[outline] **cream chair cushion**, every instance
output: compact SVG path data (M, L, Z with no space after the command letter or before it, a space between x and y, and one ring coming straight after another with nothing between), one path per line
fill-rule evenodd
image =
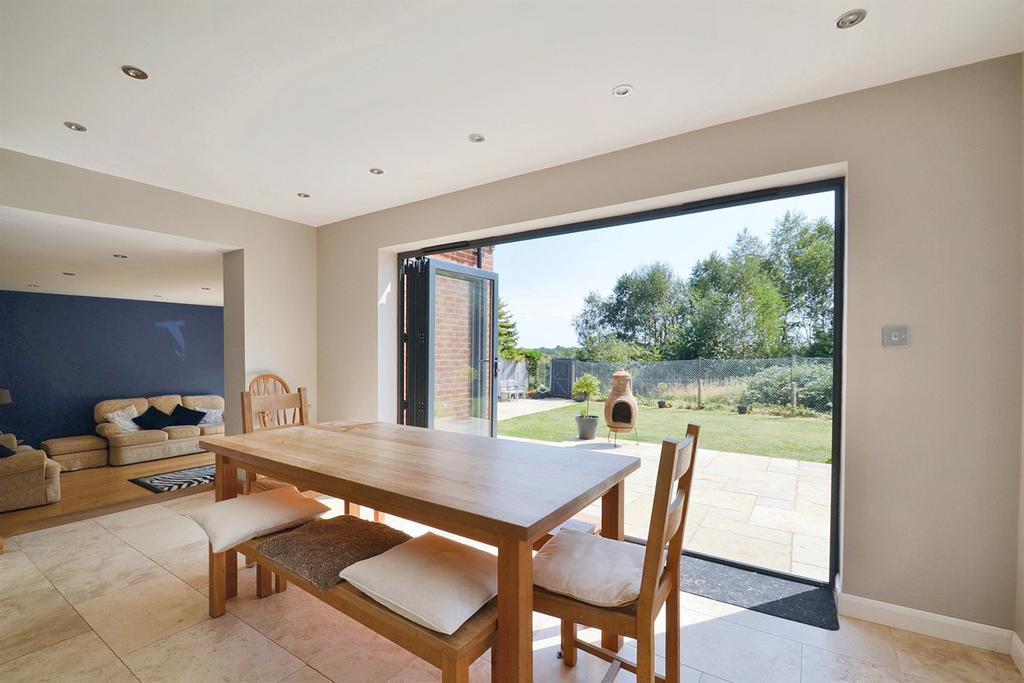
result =
M432 533L426 533L374 557L351 565L343 570L340 576L373 599L400 615L427 628L451 635L497 594L497 559L493 555Z
M260 493L242 496L218 502L195 511L189 515L207 532L213 552L222 552L253 538L278 531L307 522L328 511L329 507L314 499L303 496L294 485Z
M593 605L605 607L617 607L631 603L639 597L645 551L645 546L605 538L564 528L544 545L533 559L534 584L551 592L568 596Z

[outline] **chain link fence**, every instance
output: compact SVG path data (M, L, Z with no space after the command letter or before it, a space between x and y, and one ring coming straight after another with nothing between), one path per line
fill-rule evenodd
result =
M743 406L774 414L831 416L833 393L833 358L812 358L792 356L777 358L731 359L705 359L620 363L575 361L575 378L589 372L600 379L603 392L611 388L611 374L624 367L632 374L633 393L642 401L652 402L660 400L690 408L726 409L734 410Z

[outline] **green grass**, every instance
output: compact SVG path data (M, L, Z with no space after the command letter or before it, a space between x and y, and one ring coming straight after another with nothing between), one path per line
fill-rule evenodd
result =
M782 417L754 414L740 415L736 413L709 411L696 411L672 408L663 409L641 406L637 427L641 442L658 443L665 437L682 437L689 422L701 424L700 445L708 449L820 462L831 462L832 421L820 418ZM579 414L578 406L566 406L548 411L503 420L498 423L499 435L558 442L577 438L574 417ZM601 415L603 404L591 404L592 414L598 414L601 425L598 430L599 439L608 434ZM619 440L631 439L632 435L619 434Z

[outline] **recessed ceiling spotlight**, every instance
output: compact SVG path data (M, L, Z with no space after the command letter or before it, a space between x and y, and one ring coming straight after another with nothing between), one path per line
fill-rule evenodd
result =
M38 284L30 283L26 286L33 288L38 288L41 286Z
M300 198L310 198L310 194L302 192L298 192L297 195Z
M113 254L113 257L117 259L127 259L128 257L127 255L121 254Z
M134 79L141 80L147 80L149 77L148 73L137 67L130 65L123 65L120 70L126 75Z
M625 97L631 94L634 89L632 85L626 84L621 84L614 87L611 93L616 97Z
M376 175L380 175L384 174L384 170L379 168L374 167L369 169L369 173Z
M481 134L477 133L473 133L468 136L468 141L475 143L481 143L485 141L485 136Z
M88 130L85 126L79 123L71 121L65 121L63 125L69 129L76 132L84 132Z
M63 272L62 274L65 276L70 276L72 277L77 275L76 273L72 272Z
M855 26L861 23L866 17L867 11L863 9L855 9L844 13L836 20L836 27L839 29L847 29Z

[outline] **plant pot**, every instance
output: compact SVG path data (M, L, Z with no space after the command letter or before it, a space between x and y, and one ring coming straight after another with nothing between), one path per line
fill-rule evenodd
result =
M550 396L550 392L537 392L536 394L536 398L539 399L545 399L549 397Z
M573 396L573 400L578 403L580 403L586 400L587 396L587 394L583 393L577 393Z
M658 408L659 408L663 409L668 407L668 402L665 400L658 400L657 402Z
M596 415L592 416L586 416L580 415L575 418L577 426L579 440L590 440L595 438L598 424L598 419Z
M741 404L737 406L738 415L739 414L743 415L748 413L748 406L744 404Z

